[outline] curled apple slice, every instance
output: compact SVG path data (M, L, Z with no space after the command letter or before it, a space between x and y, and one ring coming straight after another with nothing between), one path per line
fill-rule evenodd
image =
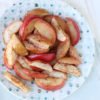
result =
M13 66L15 63L17 59L17 55L18 56L15 51L14 52L12 45L13 43L12 38L7 45L7 46L5 53L4 57L5 56L4 58L6 59L3 61L7 62L8 68L11 69L13 68Z
M57 46L57 51L56 58L59 59L65 56L67 53L70 47L70 40L68 36L67 35L67 40L63 42L59 43L58 48Z
M70 45L69 54L69 55L75 58L80 61L81 64L81 59L75 47L71 46Z
M52 18L51 24L53 25L57 33L57 39L60 41L65 41L67 38L66 34L64 30L63 31L55 18Z
M16 53L22 56L24 56L28 54L27 50L19 39L14 33L12 37L12 43L13 41L12 46Z
M70 18L66 18L66 21L69 29L69 33L71 40L72 45L76 45L79 41L80 37L80 30L78 25L74 20Z
M17 33L19 30L22 24L22 21L17 21L13 22L9 25L8 26L5 30L3 34L4 41L5 45L6 43L7 45L10 40L13 34Z
M28 11L24 18L25 19L30 17L34 15L39 16L41 17L49 14L50 13L46 10L41 8L36 8L38 9L34 9L30 11Z
M11 82L13 84L24 91L25 92L29 92L30 90L31 89L27 86L19 79L15 76L13 75L9 72L5 72L4 74L5 78Z
M30 65L41 69L49 72L52 72L53 70L51 65L47 63L45 63L41 61L32 61L30 64Z
M60 78L67 79L67 75L65 73L58 71L53 70L52 72L44 71L43 73L47 74L51 77Z
M26 38L34 29L34 25L37 20L41 18L37 17L38 16L32 16L28 18L26 18L23 22L23 23L20 28L19 33L19 37L20 35L21 40L24 40L22 41L26 40Z
M79 65L80 63L80 61L72 57L65 57L58 60L59 63L71 64L74 65Z
M38 19L35 24L34 26L36 29L40 34L40 35L44 37L50 41L51 45L54 45L56 40L56 33L52 26L47 22L41 19Z
M54 91L60 89L64 86L65 82L65 79L61 78L57 78L50 77L41 79L35 78L35 82L39 87L49 91Z
M23 70L22 66L21 66L17 61L14 66L14 69L17 75L20 77L25 80L32 81L32 77L28 76Z

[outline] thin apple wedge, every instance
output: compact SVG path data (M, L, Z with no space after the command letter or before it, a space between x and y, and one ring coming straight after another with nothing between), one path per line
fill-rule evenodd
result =
M28 68L26 69L32 70L30 66L29 65L30 61L29 64L27 60L26 62L27 59L25 57L19 56L17 60L20 64L22 66L24 67L22 68Z
M36 78L35 77L35 82L39 87L49 91L54 91L62 88L65 84L65 79L61 78L57 78L49 77L47 78L40 79Z
M76 45L79 41L80 37L80 30L78 25L74 20L70 18L66 18L66 21L69 29L69 33L71 40L72 45Z
M12 42L13 42L12 46L16 53L22 56L24 56L28 54L27 50L20 40L19 39L14 33L12 37Z
M43 18L50 23L51 23L52 19L55 18L62 30L64 30L67 34L69 31L69 30L67 25L65 21L65 20L60 17L56 15L47 15Z
M41 19L40 19L38 20L37 20L34 26L36 29L40 34L40 35L44 37L50 41L51 45L54 45L56 40L56 33L52 26L53 25L51 25L47 22Z
M58 60L59 63L69 64L76 65L76 66L80 64L80 61L72 57L64 57Z
M41 61L34 61L30 63L30 66L33 66L41 69L49 72L52 72L53 70L51 65L47 63L45 63Z
M44 71L42 72L46 74L47 74L51 77L60 78L67 79L67 74L64 73L59 71L53 70L52 72Z
M69 54L70 56L75 58L80 61L81 64L81 59L78 53L78 52L75 47L71 46L70 45Z
M75 65L64 64L60 63L56 63L53 68L56 70L66 73L70 74L74 76L78 77L82 74L81 73L78 67L74 66Z
M70 47L70 40L68 36L67 39L67 40L63 42L60 42L57 48L57 51L56 58L59 59L65 56L67 53Z
M62 71L61 72L67 73L67 65L69 64L57 63L53 66L53 70L54 69L58 71Z
M7 44L8 44L8 43L10 40L13 34L16 34L19 30L23 22L21 21L15 21L13 22L9 25L8 26L5 30L3 34L4 43Z
M52 18L51 23L55 29L57 34L57 39L60 41L65 41L67 38L66 34L64 30L63 31L55 18Z
M7 45L6 51L5 52L5 56L8 66L9 69L12 69L14 64L15 64L16 61L18 56L15 51L14 52L12 45L13 43L12 38Z
M30 91L30 87L29 87L26 85L19 79L15 76L13 75L9 72L5 72L4 75L7 80L8 80L17 87L21 89L21 90L25 92L29 92Z
M78 77L82 74L81 73L78 67L71 65L67 65L67 73L72 75Z
M46 10L41 8L36 8L38 9L34 9L30 11L28 11L24 18L24 21L27 17L28 18L34 15L35 16L40 16L41 17L49 14L50 13Z
M23 70L22 66L17 62L16 62L14 66L14 70L18 76L25 80L32 81L33 80L32 77L28 76Z

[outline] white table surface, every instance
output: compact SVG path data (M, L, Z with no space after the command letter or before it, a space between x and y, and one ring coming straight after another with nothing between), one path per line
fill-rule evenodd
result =
M99 55L100 55L99 53L98 56L96 58L95 65L94 63L94 68L93 68L89 78L87 80L81 88L79 89L73 94L66 99L63 100L100 100L100 65L99 61L100 57ZM100 32L99 34L100 30L100 26L99 28L100 20L100 0L64 0L67 2L78 9L84 16L87 20L94 34L94 36L96 39L96 43L100 43ZM0 84L0 100L18 100L20 99L16 97L10 93ZM11 6L12 3L15 3L13 2L18 0L0 0L0 14L1 12L0 16L2 16L3 12L10 6ZM96 48L96 52L97 50L100 54L100 50L99 52Z

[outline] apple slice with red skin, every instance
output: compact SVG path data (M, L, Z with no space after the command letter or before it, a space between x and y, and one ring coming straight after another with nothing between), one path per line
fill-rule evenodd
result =
M28 76L23 70L22 66L17 62L16 62L14 66L14 70L18 76L25 80L32 81L33 80L32 77Z
M79 41L80 37L80 30L78 25L74 20L70 18L66 18L66 22L68 26L69 29L69 33L71 40L72 45L76 45Z
M56 15L47 15L43 18L50 23L51 23L53 17L54 18L57 20L57 21L62 30L64 30L67 34L69 31L68 26L67 25L65 21L65 20L60 17Z
M53 72L43 71L43 73L47 74L51 77L60 78L67 79L67 74L64 73L60 71L55 70L51 71Z
M77 77L78 77L82 74L81 73L78 67L74 66L75 65L64 64L60 63L56 63L53 68L56 70L66 73L73 75Z
M10 24L8 26L5 30L3 34L4 43L7 44L8 44L8 43L10 40L13 34L16 34L19 30L23 22L21 21L15 21Z
M32 16L37 16L41 17L49 14L50 13L46 10L41 8L36 8L38 9L34 9L30 11L28 11L24 18L24 21L27 17L28 18Z
M13 65L14 65L16 61L18 56L15 51L14 52L12 45L13 43L12 38L7 45L5 52L5 57L3 58L7 58L5 60L6 63L6 60L8 64L7 64L9 68L9 69L13 69Z
M66 37L67 34L65 32L58 23L56 19L54 18L52 18L51 23L55 29L57 34L57 39L62 42L66 40L67 36Z
M33 78L47 78L48 76L48 75L43 73L32 71L26 68L24 68L22 69L24 73Z
M37 60L42 60L46 62L50 62L55 59L55 53L48 53L46 54L32 54L27 56L28 59L32 61Z
M40 19L40 18L36 16L32 16L28 18L26 18L23 22L23 23L20 28L19 33L19 35L22 41L24 41L29 34L34 30L34 25L36 21L36 20Z
M55 44L56 38L56 33L53 27L51 26L53 25L51 25L47 22L41 19L38 19L35 24L34 26L36 29L40 34L42 36L48 40L49 42L50 40L51 46Z
M35 78L35 82L39 87L49 91L54 91L62 88L65 84L65 82L66 80L62 78L58 78L48 77L49 78L38 79L40 78Z
M53 71L52 66L48 63L42 61L36 60L38 61L32 61L30 64L30 66L33 66L41 69L45 71L52 72Z
M67 53L70 47L70 40L68 35L66 41L62 42L60 42L57 48L57 51L56 58L59 59L65 56Z
M9 64L6 57L6 51L4 51L3 59L4 63L5 66L9 69L10 69L13 67L10 65Z
M25 47L16 34L13 34L11 40L12 38L12 46L14 50L18 55L22 56L26 56L28 53L27 49Z
M74 65L79 66L77 65L81 64L79 60L78 60L73 57L64 57L60 59L59 58L58 62L61 63Z

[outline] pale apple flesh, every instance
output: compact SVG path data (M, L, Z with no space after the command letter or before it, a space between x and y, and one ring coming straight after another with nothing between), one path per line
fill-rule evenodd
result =
M10 40L13 34L16 34L19 30L23 22L21 21L17 21L13 22L9 25L8 26L5 30L3 34L4 43L7 44L8 44L8 43Z

